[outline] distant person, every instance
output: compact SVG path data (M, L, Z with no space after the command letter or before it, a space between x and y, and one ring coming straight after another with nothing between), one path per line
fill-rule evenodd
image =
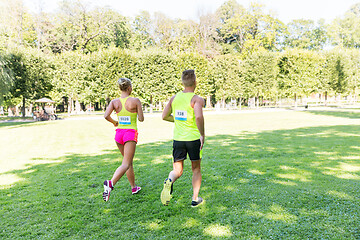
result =
M165 180L163 189L160 196L162 204L168 205L172 197L173 183L182 175L183 171L184 162L188 154L191 161L193 174L192 179L193 193L191 206L195 207L203 203L204 200L198 196L202 180L200 164L201 163L202 151L205 139L203 108L206 105L204 99L194 94L196 86L196 76L194 70L187 70L182 73L182 83L184 87L183 91L178 93L170 99L162 114L162 119L170 122L174 122L173 159L173 169Z
M0 106L0 115L4 115L4 111L3 106Z
M138 137L137 126L137 119L142 122L144 119L141 102L138 98L130 97L132 90L132 85L130 80L126 78L119 78L118 83L122 95L118 98L111 101L105 112L104 117L106 120L110 122L116 127L115 142L123 157L122 165L116 169L111 180L105 180L104 184L103 201L109 201L110 193L116 184L125 173L131 186L132 194L138 193L142 188L135 184L135 177L133 167L133 159L135 152ZM118 119L114 120L110 115L114 111L116 112Z

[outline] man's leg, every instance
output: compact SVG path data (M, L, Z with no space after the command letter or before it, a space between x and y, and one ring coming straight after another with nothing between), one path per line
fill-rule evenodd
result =
M183 168L184 160L180 160L182 161L177 161L173 163L173 169L169 174L168 178L171 179L172 183L174 183L180 176L181 178L181 176L183 172Z
M193 191L193 195L192 200L194 201L198 201L198 196L201 184L202 179L201 170L201 160L197 160L195 161L191 161L192 163L192 167L193 175L192 179Z
M173 163L173 169L169 174L168 178L165 180L163 190L162 190L160 198L161 198L161 202L165 205L168 205L172 197L171 195L172 193L172 186L175 181L182 175L183 171L183 164L184 160L180 160L182 161L177 161Z

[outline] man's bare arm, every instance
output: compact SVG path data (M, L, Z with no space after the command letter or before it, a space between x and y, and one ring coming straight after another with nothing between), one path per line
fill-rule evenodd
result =
M175 96L173 96L168 103L165 108L162 114L162 119L166 121L173 122L174 122L174 117L171 115L172 111L172 102Z
M194 108L194 112L195 116L196 124L201 136L200 137L201 145L200 149L202 149L203 146L205 141L205 131L204 124L203 109L204 105L205 107L205 102L202 98L197 96L197 99L195 99Z

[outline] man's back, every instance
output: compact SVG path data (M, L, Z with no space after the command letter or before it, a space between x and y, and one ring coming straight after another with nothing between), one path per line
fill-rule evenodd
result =
M174 140L181 141L192 141L200 138L200 134L196 125L195 115L193 107L191 106L191 102L195 94L192 92L179 92L175 97L172 103L172 113L174 117L174 121L175 125L174 130Z

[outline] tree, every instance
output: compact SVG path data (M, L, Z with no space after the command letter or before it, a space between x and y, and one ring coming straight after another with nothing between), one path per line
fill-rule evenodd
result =
M298 20L294 20L287 25L288 30L288 34L285 35L285 39L284 43L285 47L298 48L306 49L311 50L320 50L324 47L327 42L327 34L324 21L319 21L316 25L313 20L308 20L300 19Z
M360 48L360 3L359 3L352 6L349 11L346 12L343 18L337 18L333 21L329 27L329 34L331 38L333 44L341 47L341 46L349 48Z
M99 51L91 55L89 64L90 78L89 77L90 82L93 86L96 101L105 102L103 103L107 104L108 99L118 97L119 91L117 81L120 77L125 77L131 79L133 82L135 96L139 90L135 87L137 83L136 83L134 79L136 70L136 60L134 55L125 50L113 47L108 49Z
M79 108L82 95L80 94L84 92L85 87L84 87L87 76L88 78L89 72L87 65L89 56L78 52L64 52L56 58L56 71L54 81L54 85L55 91L62 93L58 97L58 101L64 97L68 100L68 112L69 114L74 111L78 112L82 109Z
M154 41L153 34L151 30L152 23L150 15L147 11L143 11L138 15L136 16L133 22L133 30L134 32L132 38L132 44L131 44L136 50L140 50L154 45Z
M349 84L348 71L347 67L348 65L348 61L347 57L345 53L342 49L334 49L326 54L326 70L324 74L324 80L327 87L332 93L337 94L342 94L350 92Z
M273 50L277 48L277 43L282 33L286 29L283 23L275 18L270 14L266 14L264 11L264 6L260 4L254 3L251 4L249 9L246 9L240 5L234 0L229 0L222 5L217 11L218 18L221 24L219 28L219 33L224 43L232 45L234 49L245 57L255 51L263 49Z
M259 98L262 97L267 99L272 98L276 96L276 88L275 90L276 82L276 77L278 73L277 63L277 59L275 54L269 52L263 51L259 51L253 53L243 60L241 66L241 73L242 79L244 86L244 92L247 97L256 97L257 101L257 107L259 104Z
M173 38L173 34L174 24L173 20L172 20L164 15L164 14L157 12L154 15L154 39L157 46L163 49L170 50L171 50L171 45Z
M11 87L12 87L13 83L13 75L6 57L3 56L3 54L0 54L0 105L3 103L4 99L4 97L9 95Z
M174 94L179 90L177 81L179 69L176 61L176 57L170 53L158 50L151 51L143 51L142 53L137 55L137 62L134 71L134 89L137 90L133 92L139 95L145 103L150 105L150 107L157 103L165 102L168 98Z
M323 69L324 63L324 59L318 53L307 50L293 49L285 51L281 55L278 64L279 68L278 81L279 95L287 97L294 96L295 102L295 107L297 104L297 98L300 96L309 96L310 93L314 92L319 89L321 85L320 79Z
M246 28L244 27L246 23L245 19L246 13L246 9L242 6L238 4L235 0L229 0L219 7L216 12L218 19L220 23L220 28L219 26L218 31L223 43L233 45L233 48L237 51L241 53L246 37Z
M177 84L176 82L177 90L182 89L181 83L180 78L181 80L181 75L184 70L192 69L195 70L197 85L195 92L198 95L204 98L206 98L207 102L207 106L210 107L211 105L211 96L213 96L215 92L214 83L213 79L210 77L211 73L210 69L211 69L209 61L202 55L192 52L194 53L182 53L177 56L178 66L179 71L176 78Z
M198 25L194 22L192 21L176 19L174 22L174 27L172 30L172 38L170 46L171 46L171 50L176 54L182 52L191 52L196 51L198 40L199 42L198 31Z
M240 65L239 60L236 56L228 54L229 55L221 55L215 57L211 64L211 70L212 68L211 74L212 80L215 85L215 100L220 103L224 108L226 100L233 98L237 99L241 96L243 92L240 71Z
M11 69L14 77L14 84L10 92L12 98L22 98L22 114L25 118L25 108L26 100L34 100L43 96L47 96L50 91L52 87L51 80L50 82L53 67L51 64L51 62L42 55L35 50L31 49L20 49L11 51L8 55L9 68Z
M5 48L21 46L29 46L34 47L35 45L36 35L34 21L33 17L27 12L25 8L22 0L14 0L12 1L0 0L0 46Z
M355 49L351 49L346 51L346 55L348 56L347 67L346 66L348 79L349 89L349 93L353 95L354 100L356 101L358 97L360 84L360 55L359 51Z
M53 52L57 53L65 51L81 50L83 52L90 52L98 50L102 46L108 47L109 41L112 41L119 46L127 46L129 39L129 31L123 17L107 8L95 8L93 11L86 3L79 0L73 1L64 0L60 4L59 13L54 16L55 20L53 22L53 31L47 33L51 35L49 38L51 48Z

